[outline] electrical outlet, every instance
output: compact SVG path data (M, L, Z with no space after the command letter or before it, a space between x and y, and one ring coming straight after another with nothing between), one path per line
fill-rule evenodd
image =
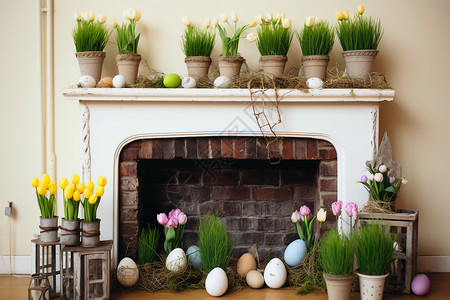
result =
M7 202L8 207L7 205L5 208L5 216L10 216L12 212L12 202Z

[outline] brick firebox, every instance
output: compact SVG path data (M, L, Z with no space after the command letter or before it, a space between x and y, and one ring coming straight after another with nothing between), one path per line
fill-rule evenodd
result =
M178 207L188 215L183 242L185 247L197 243L198 218L212 211L222 216L233 239L236 257L246 251L252 244L257 243L261 258L281 256L286 245L298 237L290 218L292 212L305 203L315 212L321 207L330 207L332 202L337 200L337 156L334 147L327 141L305 138L286 138L268 147L264 138L248 137L191 137L186 138L148 139L135 141L125 146L121 152L119 164L119 258L123 257L128 246L128 256L136 257L136 247L139 230L148 224L162 228L156 221L156 214ZM280 163L271 165L269 157L282 155ZM327 219L333 222L333 217L329 214ZM269 152L268 148L277 149Z

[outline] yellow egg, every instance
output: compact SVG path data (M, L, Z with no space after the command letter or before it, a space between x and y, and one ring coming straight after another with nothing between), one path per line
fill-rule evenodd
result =
M113 82L113 78L111 77L103 77L98 83L96 87L99 88L111 88L113 87L112 80Z
M256 270L256 266L257 267L255 258L249 253L244 253L239 259L237 263L237 273L242 277L246 277L247 273L251 270Z

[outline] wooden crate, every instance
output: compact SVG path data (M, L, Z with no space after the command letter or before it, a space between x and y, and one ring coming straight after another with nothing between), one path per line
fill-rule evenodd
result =
M93 299L97 300L109 299L110 291L110 272L111 256L112 240L101 242L99 247L87 248L79 246L66 246L62 248L60 257L61 271L61 299Z
M57 258L60 254L61 246L59 241L55 242L51 242L45 243L38 239L31 240L33 252L33 260L34 258L33 267L33 273L40 273L45 274L48 278L50 285L50 297L60 297L60 288L59 284L60 278L60 265L57 264Z
M382 223L382 225L389 226L391 231L397 232L397 242L398 248L394 253L394 258L391 267L390 273L386 281L385 292L393 292L411 294L411 282L417 271L418 230L419 210L399 210L399 213L390 214L370 213L361 212L358 217L360 224Z

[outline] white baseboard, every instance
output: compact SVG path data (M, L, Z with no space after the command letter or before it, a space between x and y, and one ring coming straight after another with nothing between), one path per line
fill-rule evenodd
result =
M418 260L417 271L419 273L427 272L442 273L446 273L450 272L450 256L418 256Z
M0 256L0 274L31 274L32 270L32 256L11 256L11 266L9 256ZM418 261L417 272L420 273L427 272L446 273L450 272L450 256L418 256Z

